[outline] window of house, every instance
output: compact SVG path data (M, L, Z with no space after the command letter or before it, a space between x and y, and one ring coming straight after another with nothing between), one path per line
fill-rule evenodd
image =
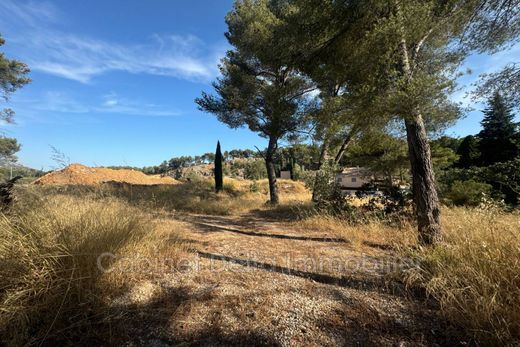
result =
M352 177L351 180L352 183L356 183L357 182L357 178L356 177Z

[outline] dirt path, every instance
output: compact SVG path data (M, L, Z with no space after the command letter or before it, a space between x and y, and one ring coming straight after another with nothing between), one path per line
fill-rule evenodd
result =
M440 324L434 311L423 302L407 298L400 285L391 280L391 273L402 266L388 250L367 246L355 246L333 236L292 229L286 224L266 220L250 215L229 217L183 214L174 216L186 227L181 237L190 249L190 256L185 259L180 272L167 272L134 288L125 302L129 327L124 338L131 345L250 345L299 346L418 345L447 344L446 327Z

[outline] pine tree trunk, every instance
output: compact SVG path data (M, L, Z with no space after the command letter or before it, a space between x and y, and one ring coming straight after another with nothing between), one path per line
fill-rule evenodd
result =
M419 240L421 244L430 245L437 243L441 240L442 236L440 221L440 206L437 193L430 149L423 120L421 115L417 114L413 119L405 121L409 151L409 157L411 165L413 184L412 188L414 200L416 207L416 214L419 232Z
M324 139L322 146L319 159L318 166L318 170L320 169L323 164L328 158L329 152L330 140L328 136Z
M405 122L412 177L412 189L419 234L419 242L424 245L433 245L439 242L442 238L442 232L440 222L440 205L437 193L430 148L423 119L419 110L415 109L411 115L403 115ZM403 33L400 45L402 70L403 75L411 84L413 77L408 49L408 44ZM400 7L398 2L397 5L398 15L400 16Z
M279 204L279 199L277 187L277 183L275 167L274 162L274 155L277 149L277 139L273 137L270 137L268 146L265 157L266 166L269 184L270 202L272 204Z
M335 164L339 164L339 163L341 160L354 134L354 130L351 130L346 136L334 160Z

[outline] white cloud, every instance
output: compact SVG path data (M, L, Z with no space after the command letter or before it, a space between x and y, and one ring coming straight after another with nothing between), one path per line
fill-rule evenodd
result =
M100 113L112 113L154 117L166 117L180 115L180 112L173 110L151 103L145 103L127 99L125 98L120 98L116 93L111 93L104 96L104 102L99 107L94 107L92 111Z
M9 21L13 21L22 22L27 25L35 27L42 24L56 21L60 16L59 11L50 3L46 1L27 1L27 2L8 0L2 0L0 3L0 22L3 26Z
M83 83L88 83L97 76L113 71L122 71L135 74L146 74L168 76L194 81L205 82L212 80L218 73L215 59L216 55L222 56L220 50L208 48L200 39L192 35L152 35L147 42L131 45L126 45L95 38L84 37L56 29L53 21L57 16L53 7L45 3L37 4L3 0L0 4L1 17L0 24L10 29L10 44L16 51L16 55L28 63L32 69Z
M164 106L146 102L139 100L131 100L120 97L114 93L107 94L101 98L102 100L91 105L79 101L68 93L60 91L47 91L40 97L36 99L17 99L16 101L23 113L37 114L42 111L49 112L56 114L87 114L91 115L98 114L121 114L151 117L169 117L182 114L178 111Z

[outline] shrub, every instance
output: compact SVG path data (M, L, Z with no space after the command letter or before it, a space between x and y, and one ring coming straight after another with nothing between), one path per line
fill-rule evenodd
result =
M457 206L477 206L484 201L485 197L490 195L491 189L491 185L484 183L477 182L473 180L468 180L466 181L455 181L451 186L449 191L447 192L446 197L450 202Z
M244 178L246 179L253 180L257 180L265 178L267 178L267 171L264 160L248 160L248 161L244 163Z
M350 207L345 196L343 194L340 186L336 180L336 176L338 171L336 166L331 163L324 163L319 171L317 171L314 176L306 176L305 184L313 193L313 198L316 203L317 208L332 214L342 214L346 211L350 211Z
M257 181L256 180L252 182L249 187L249 191L252 193L256 193L260 191L260 186L259 186Z

